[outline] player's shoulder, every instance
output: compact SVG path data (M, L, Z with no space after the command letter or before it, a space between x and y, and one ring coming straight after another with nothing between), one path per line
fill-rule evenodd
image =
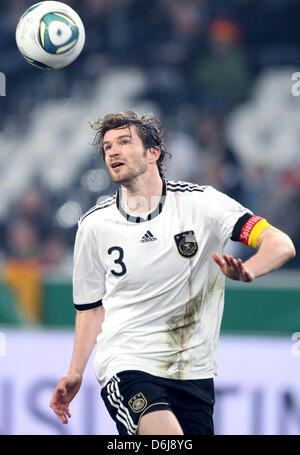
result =
M225 195L226 194L222 193L214 187L210 185L201 185L185 181L175 181L167 180L167 187L168 193L175 194L180 194L180 198L188 204L196 205L198 207L209 207L210 205L221 204Z
M80 217L79 222L78 221L79 226L87 222L87 220L92 223L95 219L100 217L106 213L108 209L115 205L116 195L114 195L106 198L100 203L95 205L88 210Z
M170 192L177 192L184 193L187 195L191 193L202 193L206 192L209 187L210 186L204 185L200 185L193 183L185 181L177 180L167 180L167 190Z
M215 198L219 196L226 195L216 188L210 185L201 185L185 181L181 181L177 180L175 181L171 180L167 180L167 187L168 191L175 192L179 192L187 194L192 193L202 193L205 197L209 198L211 197Z

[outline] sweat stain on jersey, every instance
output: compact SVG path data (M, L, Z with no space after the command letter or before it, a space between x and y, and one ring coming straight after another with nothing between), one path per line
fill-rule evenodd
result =
M210 281L204 295L202 290L185 305L184 312L181 307L167 322L167 342L169 347L176 352L169 357L169 361L166 363L165 367L168 372L177 363L176 371L170 376L174 379L181 379L184 372L185 365L191 360L184 357L184 352L191 348L191 342L197 328L199 328L200 322L205 306L209 302L212 295L218 290L224 290L224 278L217 275L214 280Z

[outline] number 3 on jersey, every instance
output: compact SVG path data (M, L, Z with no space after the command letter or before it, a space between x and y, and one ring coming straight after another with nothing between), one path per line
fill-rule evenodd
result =
M115 264L117 264L117 270L113 270L112 268L111 272L112 274L119 277L124 275L127 271L125 263L123 262L124 252L122 248L117 246L112 246L114 247L109 248L108 253L110 255L115 251L117 251L118 255L118 256L114 261ZM120 269L121 266L121 271Z

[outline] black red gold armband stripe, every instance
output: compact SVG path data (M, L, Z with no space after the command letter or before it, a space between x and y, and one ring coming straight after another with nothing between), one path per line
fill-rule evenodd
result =
M248 213L246 213L237 221L235 225L232 233L231 240L235 241L239 241L247 245L252 247L257 248L257 244L259 236L264 229L270 225L264 218Z
M258 239L263 230L270 225L264 218L254 215L253 214L246 222L241 229L239 237L239 241L245 244L254 248L257 248Z

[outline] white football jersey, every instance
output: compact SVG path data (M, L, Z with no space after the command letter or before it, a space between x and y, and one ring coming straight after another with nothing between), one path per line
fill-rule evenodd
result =
M224 302L224 276L212 258L212 251L220 255L238 220L246 213L252 213L229 197L209 186L202 186L180 181L168 181L163 184L162 197L156 209L145 218L132 215L122 207L120 190L105 202L93 208L80 218L74 252L73 293L75 308L81 310L93 308L103 303L105 310L105 319L98 337L98 347L94 361L94 369L101 386L105 385L113 375L125 370L138 370L166 378L185 379L211 378L217 374L216 353Z

